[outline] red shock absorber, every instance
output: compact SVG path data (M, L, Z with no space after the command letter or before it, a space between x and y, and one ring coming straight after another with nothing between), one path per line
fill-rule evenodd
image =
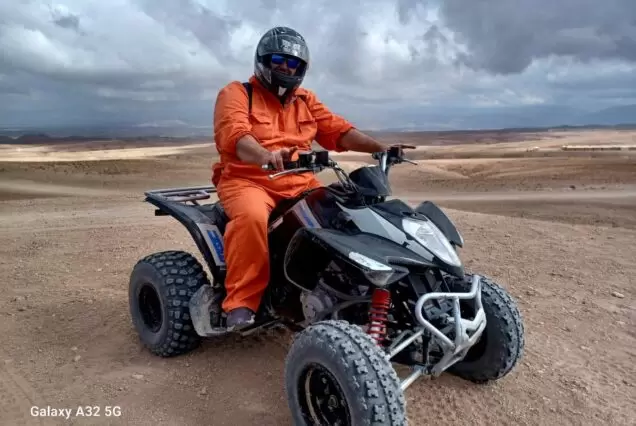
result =
M369 310L369 325L368 334L375 339L378 344L380 344L384 341L386 334L386 323L388 319L388 313L391 301L391 294L389 290L376 288L373 293L371 302L371 306Z

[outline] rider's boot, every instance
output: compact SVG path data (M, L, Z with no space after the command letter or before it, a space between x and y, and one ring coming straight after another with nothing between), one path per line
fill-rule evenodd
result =
M227 315L226 325L229 332L234 331L239 331L250 325L252 325L254 322L255 313L251 309L244 307L240 307L230 311Z

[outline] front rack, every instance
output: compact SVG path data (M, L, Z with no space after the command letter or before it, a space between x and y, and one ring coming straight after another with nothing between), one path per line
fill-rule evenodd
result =
M180 202L185 202L183 203L191 202L196 205L198 205L197 200L209 199L211 194L216 193L217 191L216 187L211 185L205 186L181 187L175 188L159 189L147 191L144 194L148 197L165 201Z

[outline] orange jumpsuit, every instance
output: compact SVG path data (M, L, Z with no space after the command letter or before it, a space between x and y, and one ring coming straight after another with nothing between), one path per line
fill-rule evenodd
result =
M214 110L214 137L221 160L213 166L212 181L217 188L219 197L229 219L224 238L224 251L227 268L226 283L227 295L222 307L227 312L238 307L247 307L254 311L258 309L262 295L269 281L269 261L267 231L267 223L270 212L281 199L295 196L304 190L322 185L311 173L286 175L272 180L267 179L270 172L263 171L260 166L241 162L236 153L236 142L245 135L250 133L262 146L271 151L286 147L297 146L299 151L311 149L311 144L314 139L325 149L340 152L345 151L338 143L339 137L355 126L327 109L310 90L299 88L295 94L297 98L285 106L252 76L249 80L253 88L251 113L248 113L248 95L240 82L234 80L219 91Z

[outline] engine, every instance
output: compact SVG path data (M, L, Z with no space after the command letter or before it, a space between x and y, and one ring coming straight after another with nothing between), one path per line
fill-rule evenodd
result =
M342 272L335 262L331 262L319 276L318 282L312 291L304 291L300 296L301 303L306 326L318 320L318 317L321 312L333 309L337 304L345 303L349 312L346 316L349 321L364 323L364 318L367 313L370 296L368 293L369 286L354 285L346 274ZM357 303L363 304L362 310ZM338 309L338 316L343 313Z
M337 301L335 296L330 295L319 283L312 292L303 292L300 297L302 308L306 323L309 324L313 322L317 319L319 313L332 308Z

